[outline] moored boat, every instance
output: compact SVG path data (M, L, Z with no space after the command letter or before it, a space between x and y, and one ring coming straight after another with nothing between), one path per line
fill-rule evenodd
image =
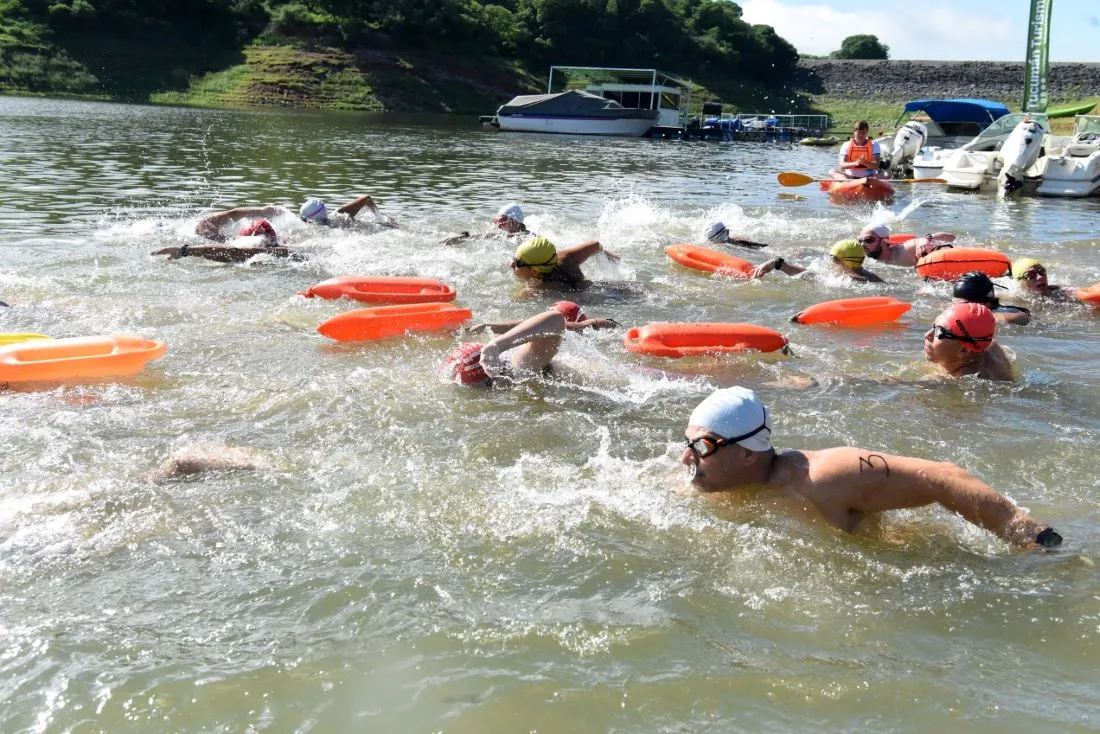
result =
M1045 196L1086 197L1100 191L1100 116L1080 116L1076 118L1073 140L1063 148L1054 150L1035 165L1043 177L1036 189L1037 194Z

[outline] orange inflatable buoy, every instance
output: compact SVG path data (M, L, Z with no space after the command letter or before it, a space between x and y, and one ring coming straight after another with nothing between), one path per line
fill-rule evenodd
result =
M1100 306L1100 282L1087 287L1077 289L1074 296L1081 301L1096 306Z
M820 189L827 193L832 200L837 203L845 203L875 201L881 201L893 198L895 192L892 186L883 179L870 177L843 181L820 181Z
M449 302L455 300L456 292L453 287L438 280L426 278L382 276L364 276L350 275L336 277L314 285L301 294L307 298L314 297L329 299L350 298L358 301L372 303L403 304L441 302Z
M701 246L688 244L676 244L665 248L666 254L677 263L686 267L702 271L735 277L750 277L755 267L749 262L731 255Z
M902 244L918 237L918 235L903 233L889 235L888 240L889 244Z
M64 380L78 378L94 378L133 374L141 370L147 362L162 357L166 351L165 342L149 340L135 335L118 334L57 339L35 339L0 347L0 382L18 382Z
M835 300L816 304L795 315L790 321L803 324L839 324L855 326L867 325L894 321L912 308L911 304L892 297L875 296Z
M471 317L472 313L469 309L459 308L449 304L432 303L385 306L353 310L328 319L317 327L317 332L337 341L358 341L375 340L403 334L407 332L439 330L456 327Z
M639 328L630 328L624 337L624 345L629 351L648 355L674 358L754 350L768 352L780 350L787 346L788 340L778 332L756 325L737 323L651 323Z
M936 250L922 258L916 264L916 271L921 277L938 280L953 281L967 272L980 271L991 277L1000 277L1010 273L1011 261L1005 254L991 249L953 247Z

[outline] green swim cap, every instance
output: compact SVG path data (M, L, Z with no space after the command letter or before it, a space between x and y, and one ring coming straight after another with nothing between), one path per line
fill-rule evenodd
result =
M865 252L862 245L855 239L847 239L836 242L830 250L830 254L843 264L848 269L860 268L865 258Z
M515 253L515 259L539 273L543 274L550 273L557 264L558 260L555 246L546 237L538 236L530 239L519 246Z
M1038 260L1031 258L1021 258L1012 262L1011 271L1011 275L1014 280L1018 280L1023 279L1026 272L1031 269L1037 266L1042 266Z

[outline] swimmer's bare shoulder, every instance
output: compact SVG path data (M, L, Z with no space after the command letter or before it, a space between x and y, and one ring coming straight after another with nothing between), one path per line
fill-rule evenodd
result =
M244 470L255 470L261 467L259 459L244 449L221 446L205 446L185 449L172 453L160 467L144 475L145 481L156 482L217 472Z

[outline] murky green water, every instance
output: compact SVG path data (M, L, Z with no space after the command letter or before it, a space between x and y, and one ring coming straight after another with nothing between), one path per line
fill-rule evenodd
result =
M801 199L780 198L776 171L824 172L833 153L768 146L496 135L462 120L181 110L0 98L0 299L0 329L65 336L127 331L167 341L168 355L134 378L0 394L0 731L631 731L1094 731L1099 723L1100 579L1093 563L1097 542L1100 317L1078 306L1036 306L1033 326L1003 329L999 339L1017 354L1016 384L892 385L866 377L925 374L920 338L949 296L948 286L920 283L909 270L872 265L888 285L811 284L775 276L754 284L710 279L670 266L662 247L695 240L711 217L799 263L876 215L900 231L954 230L968 243L1044 259L1056 284L1100 281L1100 201L998 200L910 186L887 211L832 206L809 186ZM532 228L565 245L597 237L623 259L590 267L593 278L628 284L586 294L585 310L633 325L655 320L742 320L783 330L796 354L670 362L631 355L612 331L567 338L559 359L562 376L505 390L467 391L439 380L438 364L457 339L446 334L336 347L313 328L353 304L297 298L294 294L334 274L416 274L450 281L479 321L529 316L557 298L520 298L499 242L440 248L442 233L480 229L501 203L522 202ZM848 537L803 514L756 499L715 505L686 493L676 446L691 408L715 386L739 383L756 388L773 408L777 446L855 445L961 463L1064 532L1065 551L1024 555L941 511L893 513L874 537ZM313 195L338 203L369 192L404 228L372 236L275 222L310 260L229 265L148 257L151 250L184 242L200 211L258 202L297 204ZM853 331L794 326L788 316L819 300L885 292L915 303L898 328ZM262 468L157 484L145 479L172 451L246 450ZM764 383L813 376L819 386L791 392Z

